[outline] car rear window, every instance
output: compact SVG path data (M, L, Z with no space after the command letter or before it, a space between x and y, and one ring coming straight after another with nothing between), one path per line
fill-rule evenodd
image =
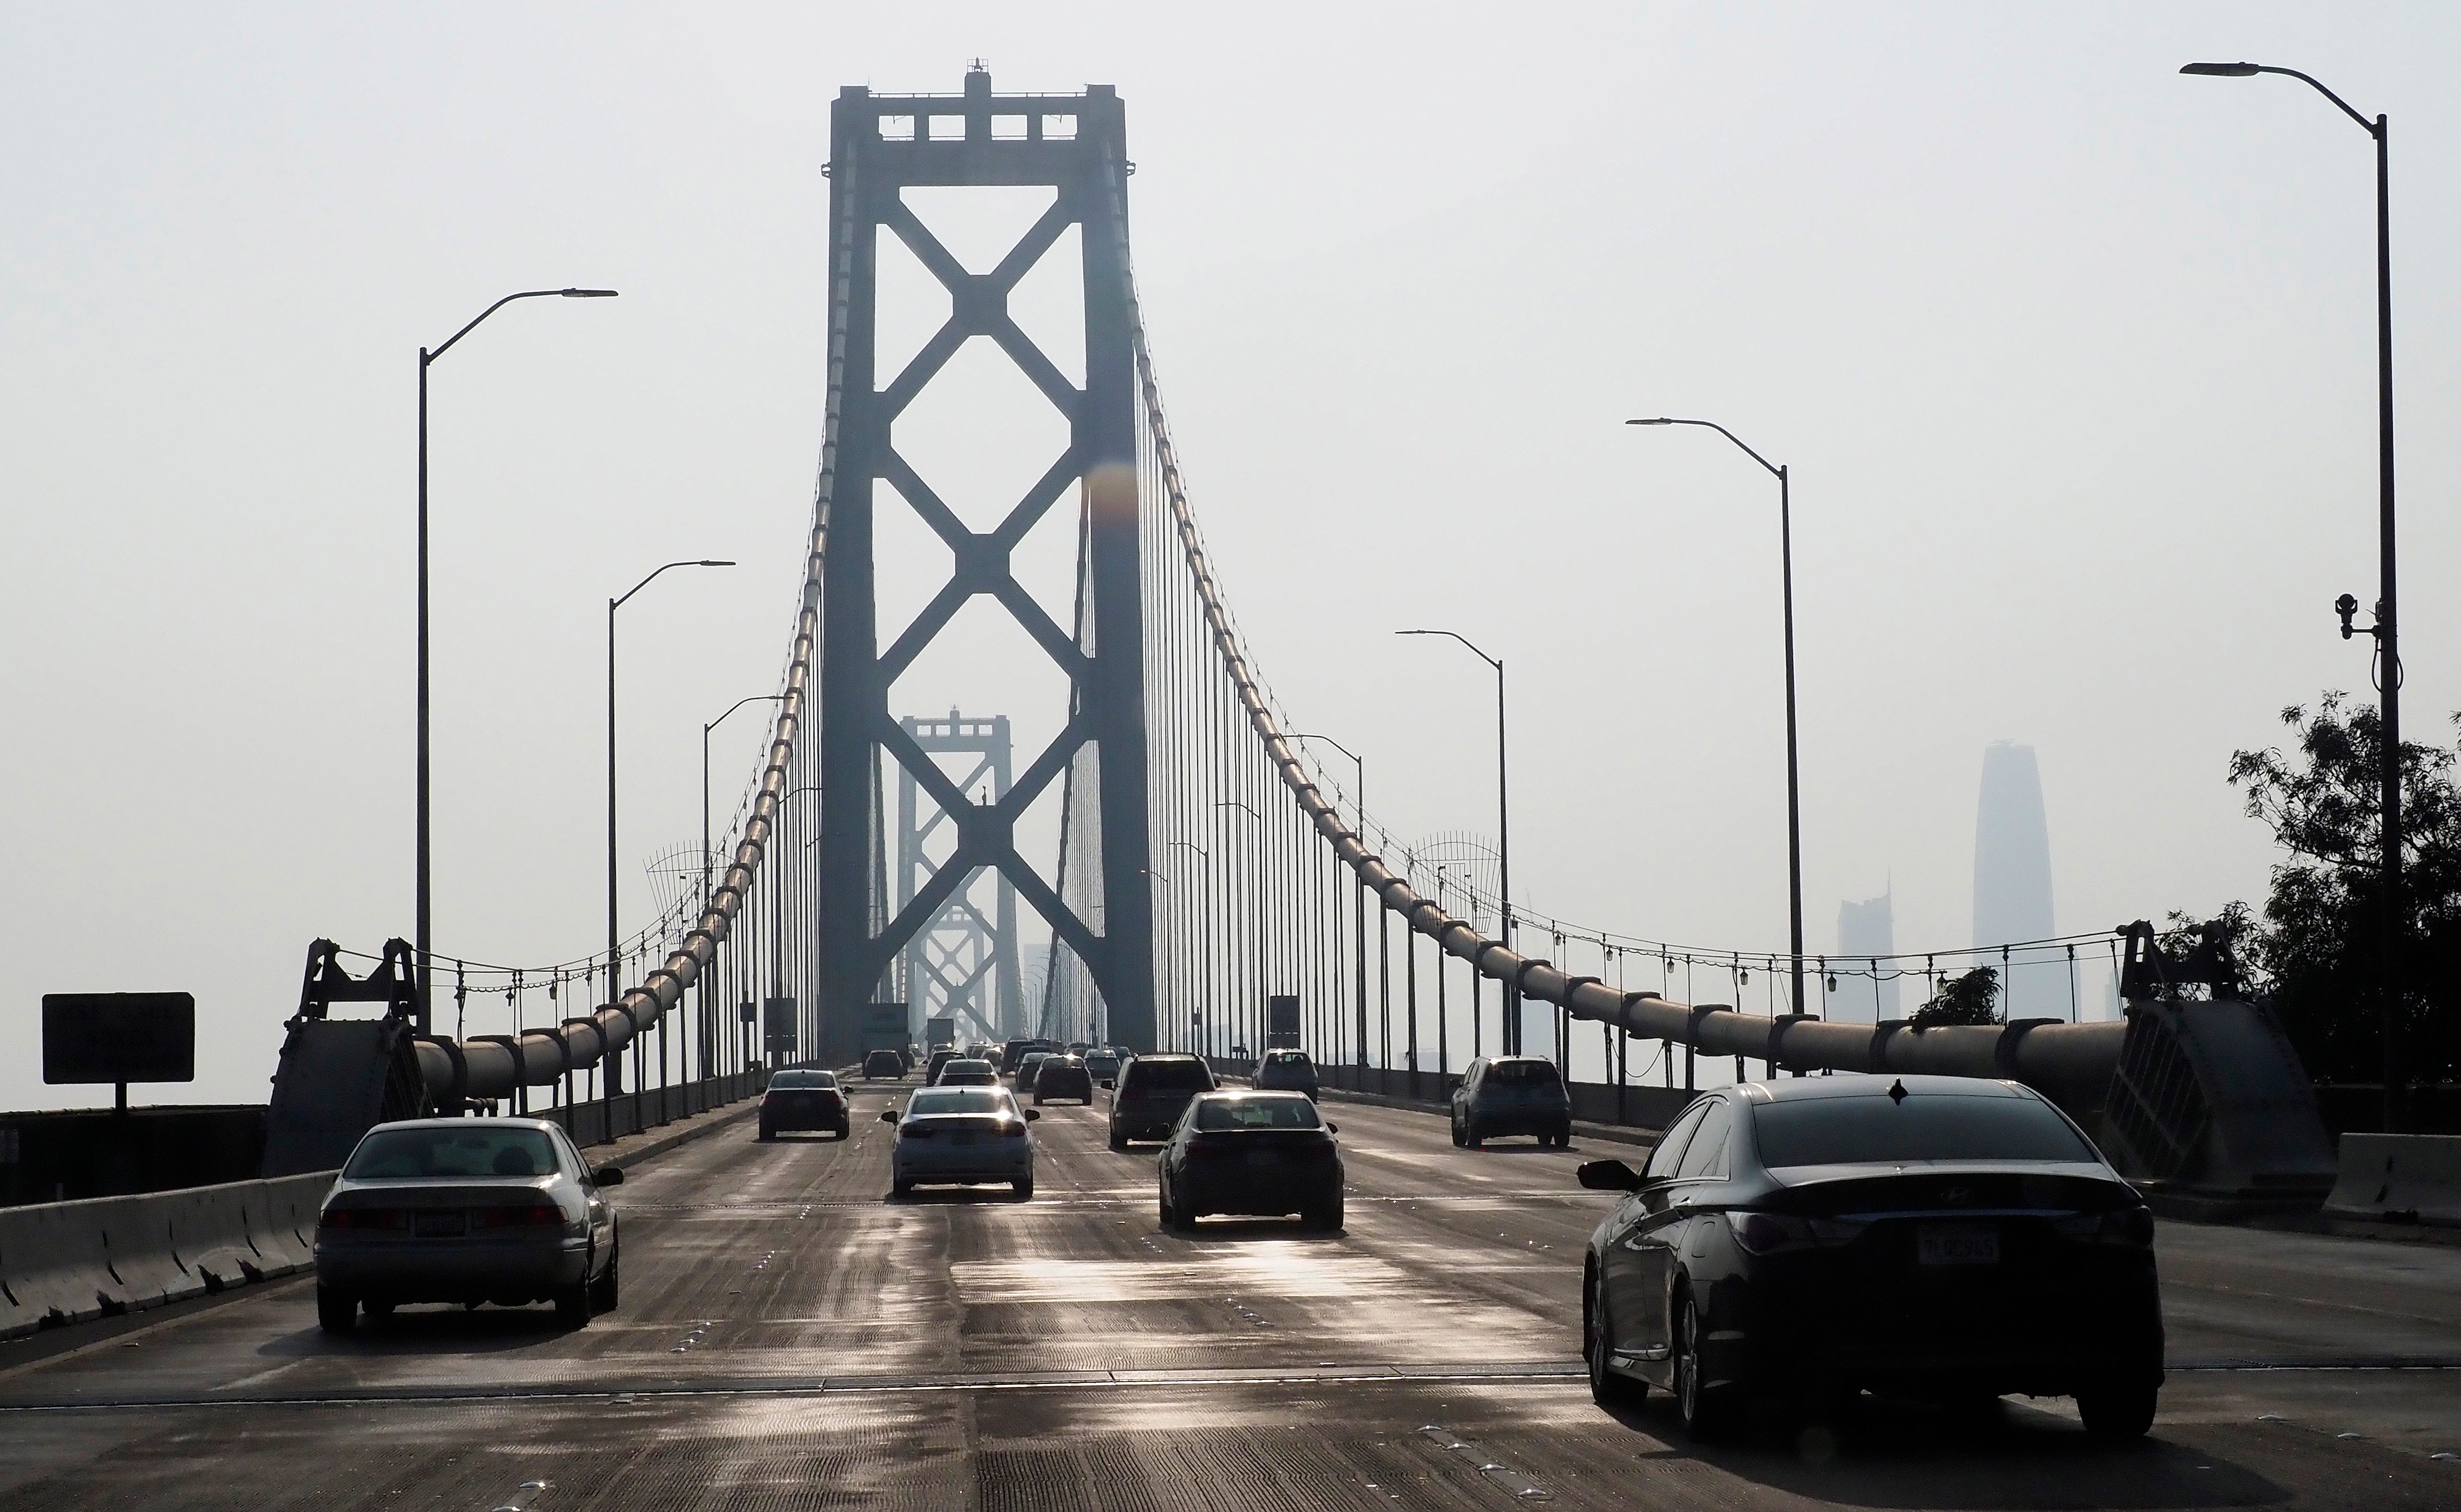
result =
M480 1126L461 1128L426 1127L373 1131L363 1139L342 1173L346 1180L399 1180L514 1177L528 1178L557 1173L558 1165L549 1135L537 1129Z
M1012 1114L1016 1106L1010 1095L1002 1089L948 1087L916 1092L910 1099L907 1116Z
M802 1090L834 1090L838 1084L834 1073L824 1071L782 1071L772 1075L768 1084L771 1089Z
M1215 1132L1267 1129L1316 1129L1322 1125L1314 1104L1302 1096L1279 1097L1244 1097L1202 1099L1197 1105L1196 1127L1199 1131Z
M1895 1163L1965 1161L2092 1161L2098 1157L2054 1110L2033 1098L1921 1094L1900 1099L1873 1097L1787 1101L1754 1107L1753 1125L1764 1167L1860 1163Z
M1209 1072L1202 1061L1192 1058L1176 1058L1144 1057L1132 1063L1128 1073L1139 1089L1150 1091L1209 1090L1213 1084Z
M1558 1084L1557 1070L1550 1063L1539 1061L1507 1061L1494 1063L1489 1069L1487 1079L1490 1083L1511 1086L1552 1087Z

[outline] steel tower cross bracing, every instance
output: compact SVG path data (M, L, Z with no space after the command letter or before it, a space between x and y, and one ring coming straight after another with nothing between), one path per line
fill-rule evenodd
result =
M862 1014L889 965L976 869L995 867L1091 971L1115 1039L1142 1049L1154 1043L1133 330L1124 220L1124 109L1114 89L1099 85L1079 96L993 95L989 74L974 70L961 96L880 96L849 87L832 103L831 282L844 273L848 290L835 498L827 560L823 671L823 823L818 851L824 1053L840 1055L857 1044ZM978 805L957 787L888 711L888 689L974 595L993 596L1070 678L1069 723L999 799ZM992 339L1070 422L1071 443L992 531L971 531L893 447L895 418L969 338ZM1089 741L1100 751L1101 929L1081 919L1015 849L1015 823ZM950 861L875 930L876 753L885 751L956 823ZM1051 186L1055 202L992 272L969 273L904 203L903 189L920 186ZM955 567L947 585L885 650L877 634L872 509L874 481L886 481L951 548ZM1076 389L1007 314L1007 294L1072 224L1081 245L1085 384ZM1078 485L1091 650L1051 619L1012 577L1009 553L1074 482ZM950 318L900 373L875 371L876 250L883 233L896 236L950 292Z
M1003 874L988 919L967 884L952 893L940 912L914 934L904 953L904 995L917 1018L962 1015L972 1020L976 1038L1004 1039L1024 1032L1023 995L1016 931L1015 887ZM995 803L1012 786L1012 731L1007 716L967 717L952 709L947 717L905 716L899 722L918 748L930 756L955 755L974 758L958 766L960 792L983 794ZM900 769L897 807L896 906L902 912L939 867L926 848L941 828L954 824L953 815L935 804L926 814L912 772Z

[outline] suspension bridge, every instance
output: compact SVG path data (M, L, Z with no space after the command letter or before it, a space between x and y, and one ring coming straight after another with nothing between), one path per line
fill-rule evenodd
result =
M1882 960L1705 948L1564 922L1512 903L1476 839L1415 845L1389 833L1315 751L1265 680L1242 634L1173 437L1131 253L1124 109L1116 92L999 96L977 69L958 96L892 96L848 87L830 105L827 402L800 594L789 622L766 748L704 882L609 955L517 970L393 954L378 973L410 982L391 1054L392 1115L424 1106L570 1110L602 1138L692 1109L713 1084L781 1059L839 1065L965 1004L974 1030L1237 1057L1264 1046L1269 1000L1297 1000L1304 1042L1338 1086L1424 1099L1478 1054L1541 1053L1611 1087L1616 1115L1630 1115L1634 1038L1661 1090L1696 1087L1704 1056L1733 1073L1921 1072L2022 1078L2101 1129L2143 1175L2231 1185L2330 1176L2320 1130L2268 1140L2266 1109L2295 1096L2300 1068L2258 1015L2200 1014L2195 1029L2157 1006L2118 1020L2080 1012L2080 962L2138 997L2165 996L2167 959L2142 927ZM1020 459L1033 482L979 528L897 445L898 423L970 341L994 345L1066 424L1059 455ZM1012 722L918 716L892 709L892 689L976 599L995 605L1066 680L1052 739L1011 757ZM2066 976L2068 1017L1921 1029L1829 1008L1889 977L1975 967ZM1048 205L985 271L969 270L909 203L910 190L1047 190ZM883 623L875 514L909 510L949 552L950 574L908 623ZM946 295L946 317L902 366L881 365L881 247L901 245ZM1082 324L1057 351L1030 337L1009 308L1020 281L1071 245ZM1075 515L1073 620L1060 624L1013 570L1018 543L1061 510ZM475 1037L439 1034L430 1004L447 975L456 1000L504 991L519 1014L542 983L554 1021ZM1021 902L1053 939L1031 1003L1017 969L1015 908ZM1059 805L1056 854L1020 850L1020 820L1050 793ZM319 1056L285 1054L293 1097L334 1073ZM2227 998L2236 980L2223 962L2192 982ZM337 988L349 976L330 951L316 973ZM325 1033L320 1011L305 1010L293 1034Z
M1686 1455L1656 1414L1589 1405L1581 1250L1602 1209L1550 1150L1445 1152L1428 1115L1473 1056L1545 1054L1569 1071L1588 1151L1635 1150L1711 1077L1893 1071L2022 1080L2069 1110L2170 1212L2309 1194L2332 1172L2310 1088L2218 938L2161 939L2150 926L1912 956L1833 958L1686 944L1556 919L1507 895L1500 835L1396 836L1362 805L1363 772L1321 765L1322 720L1295 721L1254 662L1173 439L1130 252L1125 114L1118 94L1000 95L978 68L955 96L842 92L830 104L827 392L818 481L763 750L719 842L659 857L653 917L610 948L532 966L313 944L268 1112L260 1180L26 1209L0 1228L0 1505L366 1501L383 1493L529 1512L581 1504L1230 1508L1798 1503L2003 1502L2013 1481L2079 1504L2306 1500L2438 1505L2450 1480L2415 1447L2457 1428L2431 1373L2461 1368L2453 1267L2429 1250L2390 1263L2370 1245L2166 1223L2160 1239L2172 1382L2154 1447L2093 1458L2056 1407L1892 1421L1846 1465L1818 1439ZM919 1025L1205 1054L1228 1073L1268 1041L1273 1002L1294 1000L1339 1120L1351 1219L1338 1238L1252 1224L1153 1230L1151 1163L1106 1140L1099 1105L1037 1110L1038 1196L995 1206L939 1194L885 1200L891 1089L848 1076L849 1138L755 1145L742 1103L782 1064L839 1066ZM552 1118L605 1161L621 1161L625 1297L609 1327L568 1332L514 1310L418 1311L342 1341L318 1332L302 1269L332 1166L374 1120L490 1109ZM1066 444L983 527L898 445L898 418L972 341L995 346L1065 421ZM1063 676L1064 707L1047 715L898 702L901 678L976 600L993 603ZM2066 980L2067 1016L1917 1028L1878 1012L1880 984L1978 966ZM911 208L909 191L1022 187L1051 200L1004 256L971 271ZM910 511L948 550L951 574L911 619L883 621L879 510ZM949 315L909 361L881 365L879 249L893 242L946 292ZM1081 353L1033 341L1008 307L1022 278L1073 247ZM1065 624L1019 582L1015 554L1040 521L1074 519L1074 577ZM2082 1012L2088 977L2129 1003L2124 1019ZM1050 931L1047 958L1018 949L1019 905ZM1057 809L1056 841L1026 841L1038 802ZM2394 1386L2354 1406L2353 1372Z

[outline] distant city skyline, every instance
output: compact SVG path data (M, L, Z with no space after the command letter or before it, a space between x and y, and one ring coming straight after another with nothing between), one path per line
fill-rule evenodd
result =
M1985 747L1979 788L1974 850L1972 940L1979 950L2056 935L2047 821L2036 752L2033 746L2003 740ZM2008 1017L2066 1016L2068 1010L2064 972L2039 964L2030 968L2004 967L2001 1006Z
M1840 902L1837 929L1838 956L1866 958L1862 971L1876 972L1877 978L1840 976L1839 990L1830 996L1828 1018L1865 1021L1902 1016L1900 986L1887 958L1894 953L1894 879L1881 895L1868 900ZM1843 963L1848 970L1854 969L1851 961Z

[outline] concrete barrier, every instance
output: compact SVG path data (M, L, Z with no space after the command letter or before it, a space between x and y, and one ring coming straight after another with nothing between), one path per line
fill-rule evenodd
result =
M314 1215L333 1174L327 1172L154 1193L0 1209L0 1338L162 1304L305 1269L311 1264Z
M2341 1136L2337 1181L2322 1208L2328 1217L2461 1227L2461 1136L2402 1135L2350 1133Z

